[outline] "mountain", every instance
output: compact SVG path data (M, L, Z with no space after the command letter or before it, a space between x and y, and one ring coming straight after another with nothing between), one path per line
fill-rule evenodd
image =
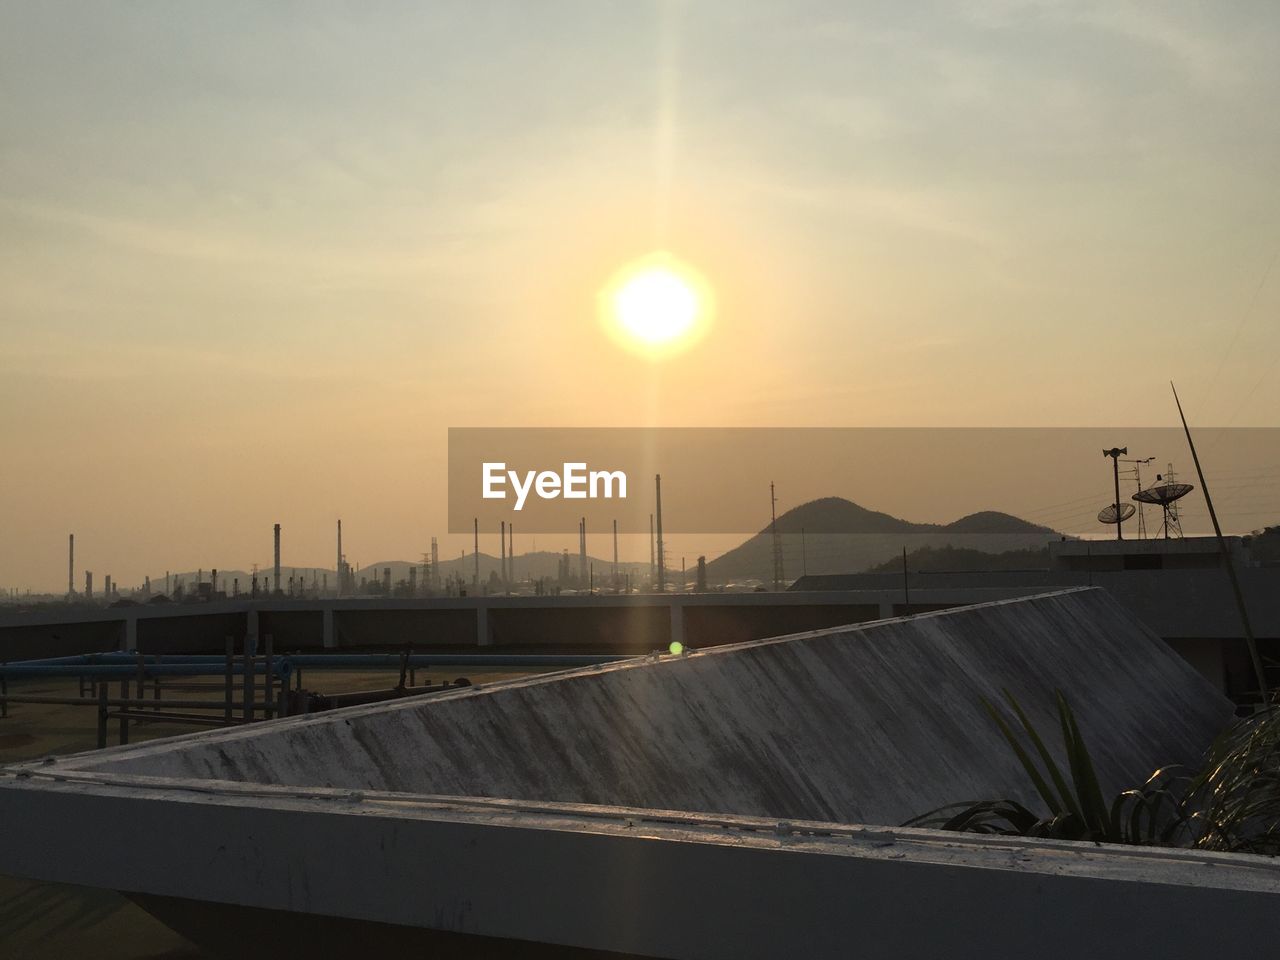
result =
M988 534L1041 534L1056 535L1055 531L998 511L983 511L965 516L949 524L916 523L871 510L841 497L825 497L797 506L776 519L779 533L849 534L910 533L929 533L943 531L955 533ZM771 531L766 527L759 534L766 535Z
M947 524L917 523L868 509L841 497L826 497L799 505L776 519L782 545L784 579L788 581L804 573L814 574L858 572L901 555L903 550L950 547L989 554L1038 549L1061 535L1053 530L1001 512L983 510ZM709 584L755 579L770 583L773 575L773 542L769 526L706 565Z
M952 533L999 534L1041 534L1057 537L1058 533L1050 528L1038 525L1014 516L997 511L982 511L961 518L941 528Z
M912 523L881 512L869 510L847 499L836 497L826 497L804 503L786 512L776 519L778 531L784 534L799 534L803 529L806 533L823 534L862 534L919 532L935 528L934 525ZM770 531L767 526L759 535L767 535Z

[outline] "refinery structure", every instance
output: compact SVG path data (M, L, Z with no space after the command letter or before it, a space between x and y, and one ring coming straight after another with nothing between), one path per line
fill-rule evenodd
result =
M333 569L287 566L286 530L273 523L268 567L169 574L129 587L77 567L75 534L67 539L67 595L54 603L0 608L0 733L32 711L58 709L96 733L96 749L0 766L0 820L24 825L0 851L0 874L119 893L211 956L348 955L365 947L474 956L776 958L802 929L805 957L844 957L856 937L860 956L1117 956L1136 950L1240 951L1279 932L1280 875L1271 860L1235 850L1146 848L1027 835L962 834L919 818L971 797L1035 807L1040 799L989 707L1006 696L1033 729L1055 730L1054 698L1073 707L1096 754L1089 773L1109 796L1170 765L1195 766L1237 716L1264 716L1280 678L1280 568L1241 536L1184 533L1178 508L1198 488L1165 468L1144 485L1142 460L1120 446L1105 450L1113 494L1096 516L1105 537L1066 537L1002 514L964 518L955 528L864 536L852 554L901 546L901 562L825 572L818 560L822 534L788 530L770 484L770 523L737 551L764 564L760 577L732 584L716 579L719 559L673 564L665 538L658 476L647 563L620 562L615 523L610 558L588 555L586 517L577 522L577 551L517 553L513 523L499 524L496 552L482 552L479 520L472 523L470 548L445 561L434 536L418 561L361 565L349 561L338 519ZM912 570L908 544L1022 549L1038 566ZM1046 745L1042 757L1080 774L1067 740ZM1209 933L1197 917L1209 910L1224 920ZM920 918L919 898L940 906Z

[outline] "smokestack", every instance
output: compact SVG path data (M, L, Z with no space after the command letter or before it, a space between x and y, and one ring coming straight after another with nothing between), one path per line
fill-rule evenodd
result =
M587 564L587 559L585 524L585 517L580 519L579 566L579 579L584 583L588 580Z
M274 526L274 592L279 594L281 579L281 551L280 547L281 529L281 525L277 522Z
M473 518L473 559L474 563L473 586L478 588L479 584L479 564L478 541L478 518Z
M337 560L336 567L337 583L336 596L341 597L343 593L343 578L342 574L343 564L342 537L342 522L340 518L337 521Z
M507 582L506 531L506 525L505 521L500 521L500 577L503 584Z
M658 592L665 592L665 552L663 540L662 522L661 485L660 474L655 474L656 517L657 558L658 576Z
M431 571L430 571L432 587L437 589L440 584L438 546L437 538L433 536L431 539Z
M508 572L510 581L514 582L516 579L516 572L514 562L514 523L510 522L507 529L508 535L508 564L509 568Z
M651 589L656 580L656 571L655 558L656 556L654 534L654 516L651 512L650 519L650 581Z
M613 586L616 591L618 584L618 543L617 522L615 518L612 522L613 540L613 563L612 576Z
M68 578L68 589L67 593L69 598L75 595L74 582L74 533L69 534L69 555Z

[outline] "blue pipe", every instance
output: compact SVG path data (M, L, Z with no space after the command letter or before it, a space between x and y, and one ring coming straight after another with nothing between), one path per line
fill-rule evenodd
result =
M11 661L12 664L31 666L53 666L65 664L82 664L137 663L139 658L136 652L111 651L60 657ZM160 655L148 654L142 656L143 662L155 662L161 660L165 662L180 663L225 662L225 655Z
M128 663L66 664L40 664L19 663L0 665L0 674L8 678L33 677L136 677L140 671L138 665ZM225 676L225 657L215 663L143 663L141 672L145 677L182 676ZM271 673L281 679L289 678L293 670L293 665L288 658L273 658ZM243 675L245 665L237 658L232 665L232 674ZM254 674L267 673L265 662L258 662L253 665Z
M603 665L633 658L614 655L531 655L509 654L412 654L407 657L408 665L417 667L434 666L546 667L577 667ZM288 659L298 668L365 666L396 667L402 663L402 656L395 654L290 654Z
M596 666L631 659L625 656L609 655L455 654L410 654L407 665L416 667L445 666L564 667ZM135 670L139 658L136 653L108 652L47 659L16 661L6 666L0 664L0 671L17 675L15 668L34 667L75 667L68 673L90 675L85 668L91 666L129 666ZM399 667L402 661L401 654L292 654L272 658L290 660L295 667L323 668L328 667ZM148 654L141 657L144 665L170 666L189 665L225 665L225 655L160 655Z
M55 666L67 664L100 665L137 664L140 660L146 664L225 664L225 654L215 655L171 654L162 655L145 654L140 657L136 652L123 652L115 651L54 658L10 661L11 666ZM261 659L264 655L260 652L256 656ZM238 659L242 655L237 653L234 658ZM275 654L272 659L283 655ZM0 669L5 665L0 663Z
M60 657L14 661L14 663L20 663L24 665L40 666L64 664L69 663L85 663L90 662L89 658L98 655L92 654L83 654Z

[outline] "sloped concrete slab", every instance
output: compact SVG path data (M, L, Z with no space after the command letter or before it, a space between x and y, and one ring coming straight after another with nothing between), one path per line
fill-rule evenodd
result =
M1108 790L1140 784L1157 766L1194 763L1230 718L1232 706L1175 653L1100 589L1078 590L717 648L685 656L631 661L432 696L98 752L60 761L59 767L123 775L645 808L845 823L896 824L946 803L1006 796L1039 807L1007 745L979 703L1011 691L1051 743L1059 741L1053 691L1062 689L1077 715Z

